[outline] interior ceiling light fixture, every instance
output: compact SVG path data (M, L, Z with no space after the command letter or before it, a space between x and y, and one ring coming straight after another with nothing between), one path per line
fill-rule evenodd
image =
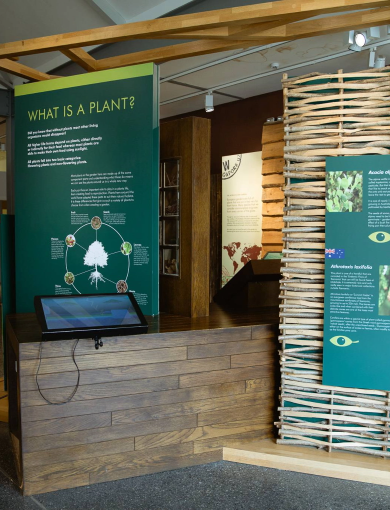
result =
M382 55L380 55L376 58L374 66L376 68L382 68L386 66L386 60L384 56Z
M371 49L369 53L369 68L371 68L375 67L375 63L376 55L377 48L375 47Z
M368 30L368 35L370 40L373 39L379 39L380 37L380 27L370 27Z
M209 113L214 111L213 96L212 91L211 91L207 93L205 97L205 110L208 114Z
M367 40L366 34L362 32L355 32L354 38L355 44L359 46L359 47L363 47L366 44Z
M351 31L349 34L349 42L352 43L349 47L350 50L357 51L361 51L362 48L367 44L368 40L368 38L366 32L355 31Z

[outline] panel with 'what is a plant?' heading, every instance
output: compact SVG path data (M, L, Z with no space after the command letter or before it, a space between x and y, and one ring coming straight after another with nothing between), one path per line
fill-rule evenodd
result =
M27 313L34 311L34 295L114 294L132 292L145 315L158 314L158 133L157 68L150 63L111 71L103 71L75 77L21 85L15 89L16 147L15 166L16 312Z

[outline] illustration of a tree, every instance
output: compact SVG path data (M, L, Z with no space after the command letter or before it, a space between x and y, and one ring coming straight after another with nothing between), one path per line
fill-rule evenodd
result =
M96 283L96 289L97 287L98 281L104 282L104 279L102 275L98 270L98 266L103 267L107 266L108 255L100 241L94 241L89 247L84 257L84 265L91 266L95 266L95 271L93 271L89 277L91 280L91 284Z

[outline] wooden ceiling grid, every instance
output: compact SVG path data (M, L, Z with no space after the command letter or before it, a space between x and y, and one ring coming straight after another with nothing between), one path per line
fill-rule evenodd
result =
M59 51L89 72L151 62L158 63L183 58L277 42L281 42L339 32L390 24L390 0L298 0L294 3L290 0L280 0L273 2L190 14L112 26L0 44L0 70L33 81L39 81L58 78L56 76L41 72L18 62L19 57L29 55L54 51ZM97 60L82 48L90 45L105 44L134 39L161 39L191 39L191 42L178 43L158 48ZM329 14L333 15L313 20L308 18Z

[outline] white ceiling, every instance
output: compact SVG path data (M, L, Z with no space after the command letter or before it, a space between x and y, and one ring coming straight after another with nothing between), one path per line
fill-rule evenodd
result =
M341 68L348 71L367 69L369 48L358 53L348 50L347 34L341 33L275 45L270 48L262 48L255 50L238 50L168 62L160 65L161 87L161 117L172 116L204 108L204 91L214 90L214 105L217 105L281 89L280 80L284 71L291 75L300 75L315 71L334 72ZM155 18L170 14L181 7L193 4L193 0L146 0L140 1L118 0L46 0L0 0L0 43L121 23ZM22 57L20 62L48 73L68 60L57 51L45 54ZM385 27L381 27L381 39L369 42L371 46L378 45L377 54L384 55L390 64L390 43L390 39ZM8 80L13 85L22 81L18 78L1 74L0 83ZM271 65L274 61L280 65L278 70L272 70ZM206 9L207 2L200 2L199 10ZM243 83L233 83L246 78L249 80Z

